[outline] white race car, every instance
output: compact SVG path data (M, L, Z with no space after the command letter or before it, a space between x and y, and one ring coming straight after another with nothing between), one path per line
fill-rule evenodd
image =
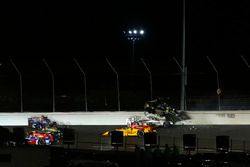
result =
M144 125L146 125L160 127L166 127L170 126L174 124L172 121L166 121L166 119L161 117L159 117L153 114L150 114L144 117L138 116L135 116L137 115L127 118L126 122L128 127L131 127L134 123Z
M149 119L145 122L149 125L154 126L161 126L166 127L170 126L174 124L175 123L169 120L168 121L164 118L155 116L156 115L149 115L146 117Z

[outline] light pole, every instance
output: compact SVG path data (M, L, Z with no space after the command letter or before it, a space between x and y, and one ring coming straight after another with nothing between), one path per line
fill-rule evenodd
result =
M21 73L15 64L12 60L11 58L10 60L11 64L12 64L19 76L20 88L20 109L22 113L23 111L23 90L22 81L22 77Z
M84 71L76 59L74 57L74 61L83 75L84 83L84 88L85 102L85 111L87 112L88 111L87 102L87 93L86 80L86 76Z
M143 29L137 29L133 28L135 29L130 29L126 31L123 31L124 35L126 36L129 41L132 41L132 50L131 65L131 75L134 71L135 57L135 43L136 41L141 39L143 36L144 38L145 32Z
M182 78L181 76L181 106L180 110L185 111L186 109L186 86L187 82L185 81L187 81L186 74L187 71L185 70L187 69L186 66L186 57L185 59L186 47L185 43L186 41L186 14L185 16L186 11L185 0L183 0L183 7L182 16L183 14L182 21L182 66L181 70L182 68L181 74Z
M181 85L182 83L182 88L180 102L180 109L181 111L185 111L187 109L186 98L186 91L185 91L187 83L187 67L183 68L185 66L181 66L180 64L174 56L173 59L176 63L180 70L182 74Z
M54 75L50 67L45 59L43 59L43 61L48 69L51 75L52 79L52 96L53 104L52 109L53 107L53 112L55 112L55 80L54 82L55 78L54 80Z
M117 83L116 81L117 85L117 97L118 107L118 111L120 111L120 95L119 80L118 73L117 72L108 59L106 57L106 60L109 65L113 71L116 75L116 77Z
M143 59L142 57L141 60L142 62L149 74L150 84L150 100L154 99L153 98L152 93L153 92L152 89L152 76L151 72L147 66L144 60Z
M222 109L221 108L220 101L220 97L221 91L219 83L219 76L218 71L213 63L207 55L207 58L209 62L213 68L216 73L217 87L218 102L218 110Z

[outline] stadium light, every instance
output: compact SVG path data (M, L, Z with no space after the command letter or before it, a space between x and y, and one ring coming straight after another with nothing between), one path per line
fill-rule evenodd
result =
M133 28L129 29L127 31L123 31L124 34L127 39L127 40L132 42L132 53L131 60L130 71L131 79L130 83L132 87L133 85L133 77L135 62L135 41L137 41L144 37L145 35L145 31L142 29L138 29Z
M128 40L131 40L129 41L136 42L134 41L139 40L144 36L145 32L143 29L130 29L127 31L123 31Z
M140 34L143 35L144 34L144 30L140 30Z
M145 33L146 32L142 29L130 29L127 31L123 31L125 36L126 36L129 41L132 41L132 68L134 65L135 56L134 51L135 41L139 40L144 37Z

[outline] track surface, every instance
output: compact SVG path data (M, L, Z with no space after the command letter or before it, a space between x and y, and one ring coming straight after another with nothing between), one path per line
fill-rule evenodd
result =
M250 151L250 125L199 125L194 126L186 125L180 125L167 128L158 128L158 143L162 149L167 143L171 148L174 144L181 150L183 150L183 134L196 134L197 141L198 151L203 152L212 152L216 151L216 136L222 135L226 135L230 137L230 143L232 151ZM118 125L118 126L113 125L111 126L101 126L69 126L69 128L73 128L75 131L75 144L70 146L70 148L88 149L103 150L107 150L114 149L110 145L110 137L104 137L100 135L102 133L106 131L113 130L122 126ZM125 150L129 150L133 151L136 145L143 147L143 138L133 137L124 137L124 146L118 149ZM8 127L12 132L12 127ZM24 127L26 130L27 131L26 127Z
M215 151L216 147L216 136L222 135L226 135L230 137L230 143L232 150L237 151L245 151L250 150L250 126L246 126L238 125L239 126L231 125L222 125L204 126L206 125L198 126L190 126L185 125L181 126L176 126L168 128L158 128L158 144L163 148L167 143L171 148L174 144L182 150L183 142L183 134L196 134L197 142L198 147L200 151ZM74 128L76 133L76 145L72 145L71 147L80 148L105 149L111 149L110 144L110 137L101 137L100 134L108 130L112 130L122 126L73 126L70 128ZM127 149L125 150L131 149L133 150L135 145L143 146L143 138L133 137L126 137L124 147L120 149Z

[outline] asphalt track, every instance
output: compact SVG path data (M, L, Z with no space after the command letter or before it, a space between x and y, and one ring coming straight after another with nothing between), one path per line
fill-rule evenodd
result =
M250 151L250 125L208 125L210 126L202 125L191 126L189 125L180 125L167 128L158 128L158 143L162 149L167 144L172 148L174 144L181 150L183 150L183 134L196 134L197 144L196 151L207 152L212 152L216 151L216 136L224 135L229 136L230 148L233 151ZM99 135L104 132L109 130L113 130L122 126L71 126L70 128L75 129L76 136L76 140L75 145L69 146L72 148L97 149L101 150L105 150L114 149L110 145L110 138ZM143 142L143 138L133 137L124 137L124 146L118 149L125 150L134 150L135 145L144 146Z
M189 125L176 125L176 126L165 128L157 128L158 140L158 144L162 150L167 143L169 147L177 146L181 152L183 149L183 134L196 134L197 146L195 151L204 152L216 152L216 136L224 135L229 136L230 140L230 149L237 152L248 151L250 152L250 125L197 125L193 126ZM73 128L75 132L75 144L69 145L64 145L65 148L87 149L100 150L109 150L114 149L110 144L110 137L101 136L102 132L113 130L116 128L125 127L120 125L104 126L97 125L95 126L81 126L68 126L69 128ZM120 150L134 151L136 145L144 148L144 142L143 138L135 137L124 137L124 143L123 147L119 147ZM14 126L8 127L12 132ZM28 130L24 127L26 132Z

